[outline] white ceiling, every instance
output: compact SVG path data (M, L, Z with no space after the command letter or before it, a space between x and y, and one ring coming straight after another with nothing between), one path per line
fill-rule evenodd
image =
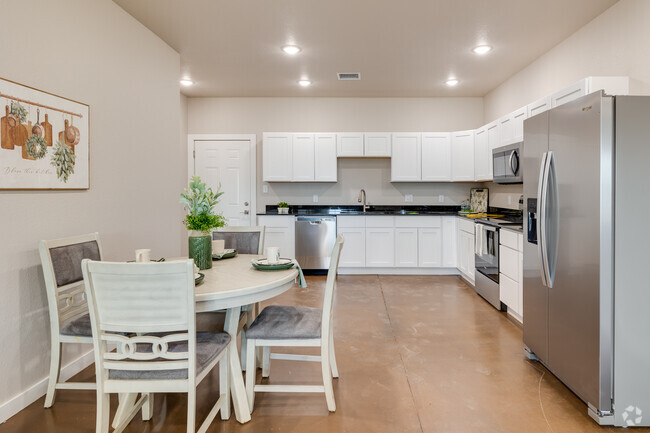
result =
M614 4L616 0L275 0L113 0L181 54L181 74L191 77L197 84L182 91L189 96L357 96L380 97L482 96L497 86ZM362 81L337 81L336 72L360 72ZM493 46L493 51L485 56L476 56L470 49L483 42ZM280 46L292 43L302 47L302 52L293 57L282 53ZM450 89L443 82L452 75L460 80L459 86ZM298 87L297 80L308 77L313 83L309 88Z

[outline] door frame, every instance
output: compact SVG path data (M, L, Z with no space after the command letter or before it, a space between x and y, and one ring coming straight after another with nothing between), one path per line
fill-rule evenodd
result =
M255 216L257 213L256 203L257 189L257 179L256 170L257 166L256 149L257 147L256 134L188 134L187 159L188 163L187 168L187 182L189 182L195 171L195 141L248 141L250 146L249 150L250 178L250 207L251 225L255 226L257 223Z

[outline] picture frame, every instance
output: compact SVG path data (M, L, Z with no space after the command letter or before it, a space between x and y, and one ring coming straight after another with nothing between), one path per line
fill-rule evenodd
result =
M0 77L0 190L88 190L90 186L90 105L31 87Z

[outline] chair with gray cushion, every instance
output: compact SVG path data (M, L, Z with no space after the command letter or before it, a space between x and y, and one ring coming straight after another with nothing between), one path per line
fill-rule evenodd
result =
M219 396L197 432L204 433L220 411L222 419L228 419L230 407L228 365L228 352L234 342L227 333L196 332L194 272L193 259L162 263L116 263L92 261L85 259L82 264L93 336L97 390L97 433L109 433L110 393L121 394L120 402L113 423L116 432L122 432L141 408L143 420L151 420L153 413L153 393L188 393L187 432L194 433L196 422L196 388L219 363ZM116 351L110 351L109 345L116 345Z
M328 410L334 412L336 408L331 378L338 378L338 370L334 353L332 307L339 259L344 240L343 236L339 234L332 252L326 283L322 309L302 306L266 306L246 331L247 345L246 389L249 406L253 409L255 392L325 392ZM270 359L276 359L320 362L323 381L323 385L302 385L256 384L256 360L255 347L263 347L263 360L262 377L268 377L270 372ZM320 356L270 353L270 347L320 347Z
M51 338L51 357L48 387L44 407L49 408L54 404L56 389L95 389L95 383L59 382L62 343L78 343L92 344L92 337L90 320L84 293L84 285L81 267L81 261L86 258L97 260L101 260L101 250L98 233L92 233L73 237L50 240L43 240L39 242L39 250L43 271L49 307Z
M229 226L220 228L212 233L212 240L225 240L225 249L236 249L239 254L255 254L260 255L264 253L265 230L265 226ZM247 329L252 323L259 312L259 303L242 307L242 318L240 322L240 329ZM241 336L241 363L245 372L246 346L246 335L242 331ZM225 312L210 312L206 313L199 313L198 321L205 322L205 316L214 316L210 321L220 322L215 318L215 314L225 316Z

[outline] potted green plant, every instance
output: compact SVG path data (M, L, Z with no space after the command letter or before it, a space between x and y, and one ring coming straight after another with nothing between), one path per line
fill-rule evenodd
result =
M289 210L289 206L288 203L284 202L279 202L278 205L278 214L288 214Z
M188 241L189 251L189 257L194 259L195 264L202 270L212 268L212 261L211 230L226 225L226 219L220 214L214 213L214 206L219 202L218 198L224 193L219 190L215 193L206 184L201 181L200 177L193 176L188 187L181 195L180 203L182 203L187 213L186 217L183 222L190 233Z

